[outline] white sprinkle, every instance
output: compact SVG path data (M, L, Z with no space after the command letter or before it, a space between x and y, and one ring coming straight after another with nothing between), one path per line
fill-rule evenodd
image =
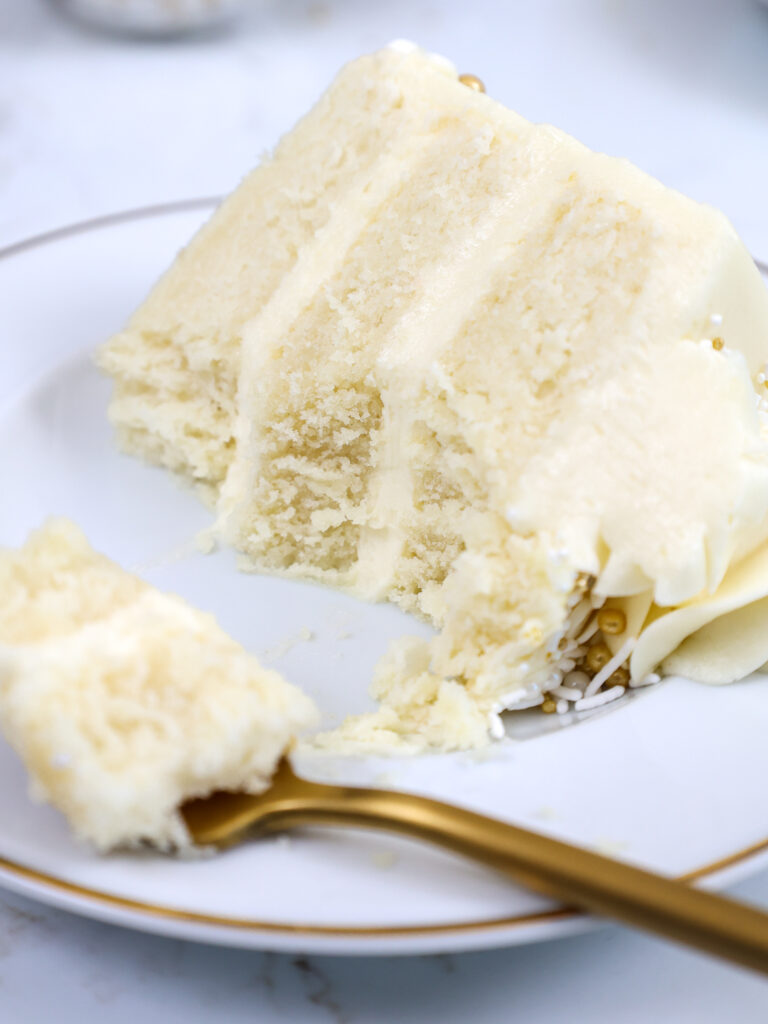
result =
M555 688L551 691L552 696L565 699L565 700L574 701L581 699L583 695L582 691L579 688L562 685Z
M765 374L761 372L757 376L757 380L758 384L764 384L766 380L766 378Z
M571 613L568 620L567 630L571 635L576 634L591 614L593 609L589 598L583 598L575 607Z
M569 705L568 700L562 699L557 701L555 711L559 714L563 714L569 710Z
M632 689L653 685L660 682L661 678L659 674L655 673L651 673L641 679L637 680L631 680L629 685Z
M546 646L547 651L551 654L555 654L559 650L560 644L564 637L563 631L559 631L551 636Z
M599 627L596 615L585 629L576 639L577 646L585 643L598 631Z
M619 650L593 678L590 683L585 692L585 697L590 697L597 693L602 686L617 669L622 666L632 652L636 641L634 637L630 637L624 643Z
M71 755L61 752L54 755L51 759L51 767L55 769L63 769L69 767L72 760Z
M526 686L521 689L510 691L502 695L500 699L501 704L505 708L522 700L535 699L542 695L534 688Z
M589 675L585 671L577 670L566 675L564 679L564 683L567 687L583 691L589 685L590 679Z
M579 700L574 704L574 709L578 711L587 710L603 705L617 699L625 693L625 688L621 686L613 686L607 690Z
M710 322L713 327L720 327L723 322L723 315L714 313L710 315Z
M505 734L504 725L501 718L498 714L491 714L489 717L489 732L491 737L497 740L503 738Z
M523 710L541 705L544 699L544 695L538 692L531 693L524 691L506 695L494 709L497 713L504 710Z

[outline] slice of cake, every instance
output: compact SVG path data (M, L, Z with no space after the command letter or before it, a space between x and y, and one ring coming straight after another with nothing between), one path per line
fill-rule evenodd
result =
M111 414L124 445L216 487L220 535L245 553L249 567L330 583L367 599L390 599L437 626L436 640L396 647L382 663L374 685L384 711L345 729L351 740L454 747L475 745L499 726L497 712L506 707L627 685L629 657L646 618L716 588L732 565L768 535L768 430L754 380L768 356L768 294L749 255L723 215L665 188L625 162L594 153L555 128L533 125L464 84L445 61L400 46L349 64L316 107L216 213L101 358L117 380ZM227 394L216 383L226 368Z
M220 789L257 792L267 787L276 763L294 736L315 721L312 702L274 672L266 670L218 627L213 617L192 608L179 598L159 592L92 550L81 532L71 523L59 519L33 534L21 550L0 553L0 727L29 770L34 797L51 803L65 814L77 835L103 850L144 840L164 849L185 847L190 841L178 809L184 801Z

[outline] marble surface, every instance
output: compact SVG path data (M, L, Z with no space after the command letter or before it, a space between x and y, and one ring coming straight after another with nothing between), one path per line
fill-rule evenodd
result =
M725 209L757 256L768 259L768 12L751 0L546 0L535 4L424 0L391 0L382 5L352 0L255 0L237 32L165 44L143 44L85 32L60 19L44 0L0 0L0 245L101 213L169 200L224 192L305 108L343 60L397 37L412 37L485 78L490 92L533 119L555 122L596 148L627 156L666 182ZM523 1020L530 1022L755 1022L768 1020L768 985L757 977L646 937L615 928L537 946L457 956L361 960L281 956L211 948L121 931L0 894L0 1020L5 1024L155 1021L282 1021L366 1024ZM735 893L768 908L768 875L743 883Z
M615 928L538 945L472 954L398 958L337 958L267 954L217 948L133 933L42 908L16 896L0 896L0 1018L4 1024L91 1024L135 1024L139 1021L196 1024L207 1021L309 1024L492 1024L514 1020L534 1024L761 1024L768 1018L768 984L761 978L658 941ZM734 894L768 906L768 879L743 884Z

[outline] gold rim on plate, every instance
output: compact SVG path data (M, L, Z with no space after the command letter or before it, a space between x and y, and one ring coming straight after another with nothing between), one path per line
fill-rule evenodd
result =
M293 936L300 935L359 938L364 937L411 937L513 928L588 917L576 908L564 907L516 916L445 924L353 927L323 925L278 923L194 912L114 895L64 880L0 856L0 871L17 879L45 886L48 890L86 900L90 903L157 919L246 931L261 931ZM153 205L101 216L42 233L0 248L0 260L77 235L134 221L172 214L212 208L220 201L218 197L203 197ZM716 861L676 877L682 882L695 882L741 863L760 853L768 851L768 837ZM768 278L768 264L756 260L756 266Z
M88 900L93 903L158 919L171 920L200 925L229 928L244 931L262 931L291 935L304 934L318 936L359 938L364 937L408 937L502 929L563 920L572 920L588 917L577 908L565 907L510 917L432 925L374 926L358 927L279 923L195 912L114 895L74 883L68 882L0 856L0 870L23 880L42 884L56 892ZM768 850L768 837L724 858L678 876L678 881L690 883L710 876Z

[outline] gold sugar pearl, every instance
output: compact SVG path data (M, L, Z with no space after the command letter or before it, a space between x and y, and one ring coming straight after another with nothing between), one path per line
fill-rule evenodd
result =
M624 632L627 624L625 613L621 609L615 608L603 608L598 611L597 621L599 629L605 634L615 636Z
M474 75L465 73L459 76L459 82L476 92L485 93L485 86L481 79Z
M712 348L718 351L722 350L724 346L724 340L720 337L716 337L712 339Z
M557 705L555 700L549 699L545 699L541 705L541 709L544 713L548 714L555 713Z
M611 652L607 645L603 643L598 643L591 646L588 650L586 656L586 663L589 669L594 672L600 671L610 660L612 656Z
M626 667L622 666L615 671L609 678L606 683L607 686L621 686L626 688L629 682L630 674Z

